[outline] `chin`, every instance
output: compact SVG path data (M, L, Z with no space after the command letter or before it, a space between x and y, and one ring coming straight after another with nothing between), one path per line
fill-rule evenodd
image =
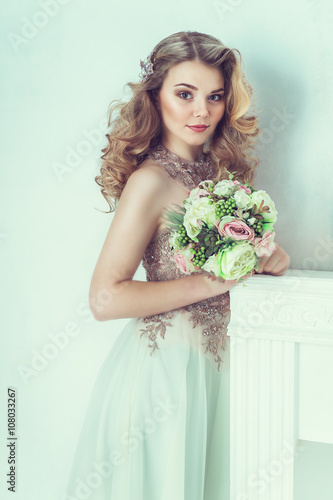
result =
M208 137L203 137L202 134L197 134L197 137L190 138L186 141L189 143L193 145L202 145L206 142L207 138Z

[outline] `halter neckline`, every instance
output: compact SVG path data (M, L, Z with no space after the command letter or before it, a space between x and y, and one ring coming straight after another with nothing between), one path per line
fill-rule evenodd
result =
M162 166L172 178L178 180L189 189L194 189L203 180L212 178L215 172L215 169L211 160L209 153L202 152L195 161L189 161L170 151L162 142L158 142L157 144L149 149L145 156L147 158L151 158Z
M202 152L201 152L196 160L189 160L185 159L177 154L173 152L165 146L165 144L161 142L159 142L156 147L160 150L164 150L169 156L171 160L177 161L181 166L188 167L192 167L201 166L206 159L206 153Z

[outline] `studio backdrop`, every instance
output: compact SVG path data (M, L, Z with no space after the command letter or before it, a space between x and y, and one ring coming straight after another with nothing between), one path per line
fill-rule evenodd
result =
M205 32L219 38L225 45L240 50L244 70L252 86L261 131L255 150L261 161L257 170L256 184L270 193L277 207L276 241L291 255L291 269L333 271L332 198L332 90L333 62L332 57L333 9L330 0L228 0L156 2L152 0L117 2L110 0L83 1L73 0L28 0L23 3L6 0L3 5L1 20L1 185L0 250L2 299L1 304L1 473L0 495L3 499L30 500L60 500L64 491L76 444L97 372L127 319L99 322L92 317L88 304L88 294L91 277L113 215L101 213L109 209L94 179L98 173L100 149L105 146L106 114L110 100L127 98L126 81L138 82L139 60L147 56L158 41L172 33L184 30ZM300 478L310 475L316 479L310 484L297 481L295 500L316 499L316 481L320 481L325 492L330 492L329 473L332 469L332 447L318 447L299 457ZM9 395L15 394L15 419L8 421ZM134 279L145 280L144 270L140 265ZM228 431L226 423L226 441L223 460L228 461ZM8 488L10 475L14 476L15 496ZM224 384L228 387L228 365L226 361ZM228 495L228 470L224 470L226 489ZM15 459L15 469L10 469L10 456ZM225 423L229 404L226 397ZM332 500L328 493L321 500Z

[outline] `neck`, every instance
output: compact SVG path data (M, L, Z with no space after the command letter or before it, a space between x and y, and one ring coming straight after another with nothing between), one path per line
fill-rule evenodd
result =
M189 145L179 142L173 141L171 142L164 138L161 142L169 151L173 153L187 161L191 162L195 162L203 152L203 145L193 146Z

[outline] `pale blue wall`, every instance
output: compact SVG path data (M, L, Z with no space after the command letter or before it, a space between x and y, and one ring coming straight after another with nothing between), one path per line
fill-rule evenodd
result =
M119 2L102 0L92 2L73 0L5 1L0 44L2 54L1 83L1 197L0 248L3 288L1 306L6 356L2 389L11 384L18 388L20 415L20 474L17 500L55 499L60 497L92 385L98 368L126 320L99 324L89 317L87 297L91 276L111 219L96 210L108 208L93 179L97 172L97 161L103 142L105 112L111 99L120 98L125 82L138 79L140 58L145 58L159 40L176 31L195 30L210 33L241 52L246 72L256 92L258 105L261 109L260 124L266 130L258 145L262 163L258 171L257 185L269 191L278 207L277 240L291 255L293 268L333 270L332 221L332 56L332 10L330 1L281 0L273 2L263 0L187 1L170 0L162 4L152 0ZM77 330L77 336L67 334L68 344L24 381L18 370L21 365L32 370L32 361L52 340L52 335L70 328L70 321ZM55 174L60 164L66 167L66 172ZM141 267L135 279L145 279ZM282 121L277 118L282 112L289 116Z

